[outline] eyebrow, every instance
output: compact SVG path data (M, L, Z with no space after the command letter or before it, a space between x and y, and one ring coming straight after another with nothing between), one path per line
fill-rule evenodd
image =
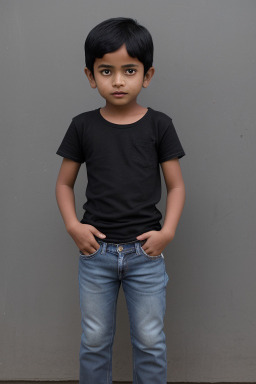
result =
M114 68L114 66L106 64L101 64L97 67L100 68ZM138 67L138 65L136 64L126 64L121 66L122 68L133 67Z

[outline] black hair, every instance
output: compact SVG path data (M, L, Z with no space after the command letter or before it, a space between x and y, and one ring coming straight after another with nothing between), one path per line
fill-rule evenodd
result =
M131 18L118 17L108 19L95 26L90 32L87 37L84 44L85 54L85 59L86 67L91 71L94 77L93 67L96 58L102 58L107 53L113 52L119 49L125 43L127 51L130 56L138 59L144 66L144 76L152 65L153 61L153 51L154 49L151 35L147 29L135 20Z

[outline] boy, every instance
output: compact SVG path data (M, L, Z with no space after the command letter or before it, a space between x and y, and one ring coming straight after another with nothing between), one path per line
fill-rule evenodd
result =
M86 66L84 70L92 88L97 88L106 103L104 107L80 114L74 117L57 152L63 159L56 185L56 199L67 230L79 248L79 284L82 332L80 351L80 384L112 384L112 348L116 326L116 307L119 289L122 282L129 315L131 340L133 349L133 384L164 384L167 380L167 364L164 325L164 317L166 305L166 286L169 279L165 269L163 250L174 237L185 201L185 189L178 159L185 155L171 119L164 113L143 107L136 102L142 87L147 88L154 73L153 60L153 43L149 31L132 19L119 17L104 21L92 29L85 42L85 52ZM75 212L74 184L82 162L86 163L88 181L86 191L87 200L83 207L85 212L80 223ZM167 200L165 220L162 229L160 222L162 214L155 206L161 197L160 162L167 187Z

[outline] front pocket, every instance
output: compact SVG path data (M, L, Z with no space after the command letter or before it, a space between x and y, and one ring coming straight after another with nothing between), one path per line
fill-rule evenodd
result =
M148 259L152 260L156 260L162 258L164 258L164 256L162 252L160 255L152 256L148 255L144 250L140 244L140 248L142 252Z
M101 250L101 246L100 244L100 248L94 252L88 255L83 254L81 250L79 250L79 254L81 258L87 259L92 258Z

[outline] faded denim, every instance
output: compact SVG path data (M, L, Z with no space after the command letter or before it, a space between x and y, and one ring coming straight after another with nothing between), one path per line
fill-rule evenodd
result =
M142 248L145 241L136 241L128 243L107 243L97 238L100 248L95 252L87 256L79 252L79 283L81 318L82 333L80 351L80 384L112 384L112 349L116 327L116 309L119 290L121 283L124 291L129 317L133 359L133 384L167 384L167 361L166 340L164 330L164 318L166 307L166 288L169 278L166 272L163 252L157 256L148 256Z

